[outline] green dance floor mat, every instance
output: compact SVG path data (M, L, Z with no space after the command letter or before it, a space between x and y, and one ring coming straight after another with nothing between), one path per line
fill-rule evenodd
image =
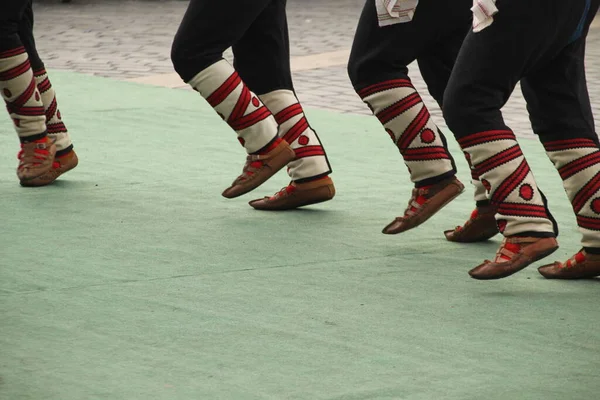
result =
M20 188L15 173L18 142L7 115L0 123L0 222L0 400L298 399L523 400L592 400L600 397L600 281L546 281L537 272L538 263L509 278L489 283L472 280L466 272L496 252L501 236L483 244L461 245L445 241L442 231L464 223L473 207L471 188L420 228L396 236L381 235L381 229L405 209L412 187L399 154L375 118L307 109L310 124L317 130L330 157L338 194L333 201L296 211L271 213L253 210L246 202L273 193L289 182L284 170L251 194L229 201L219 194L240 173L245 155L234 134L196 92L152 87L53 70L50 76L57 90L59 104L80 158L80 166L46 188ZM560 248L548 261L565 260L579 249L579 233L559 177L537 140L521 139L523 149L561 227ZM469 183L469 171L453 138L449 138L464 183Z

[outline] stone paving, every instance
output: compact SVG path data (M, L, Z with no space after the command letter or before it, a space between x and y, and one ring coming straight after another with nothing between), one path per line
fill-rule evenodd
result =
M147 82L172 87L187 88L174 73L169 56L172 39L187 5L187 1L175 0L74 0L69 4L61 4L59 0L36 0L36 36L40 52L49 68L69 70L117 79ZM300 99L304 105L347 113L371 114L354 93L347 76L345 64L364 0L288 0L288 15L295 84ZM600 126L600 83L600 21L597 21L589 36L587 64L590 93L596 114L596 125ZM504 109L506 122L519 134L530 136L531 132L523 98L518 89ZM411 70L413 80L438 122L443 125L437 105L427 94L426 87L415 64Z

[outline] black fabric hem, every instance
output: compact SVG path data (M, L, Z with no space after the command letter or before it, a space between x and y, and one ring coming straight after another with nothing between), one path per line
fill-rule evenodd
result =
M508 237L527 237L546 238L556 238L557 235L553 232L546 232L528 231L524 231L526 232L522 232L509 236L505 236Z
M415 188L421 188L421 187L433 185L450 178L454 176L455 176L457 171L454 169L442 174L435 177L429 178L426 179L415 183Z
M600 247L584 247L584 250L587 252L585 253L600 255Z
M329 175L332 173L331 168L330 170L324 173L317 175L311 177L298 179L293 181L295 183L305 183L320 179Z
M43 131L45 132L39 134L27 136L28 137L19 137L20 142L23 144L32 142L43 139L45 137L47 137L47 131Z
M482 207L486 207L490 205L492 205L491 204L490 200L479 200L481 201L476 201L476 207L478 208Z
M67 154L73 150L73 146L71 143L71 145L64 149L56 152L56 156L54 157L59 157L63 156Z

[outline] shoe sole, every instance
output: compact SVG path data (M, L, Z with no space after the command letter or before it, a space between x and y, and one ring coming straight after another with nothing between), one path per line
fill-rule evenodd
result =
M48 171L44 174L32 179L24 181L20 181L20 185L23 187L40 187L49 185L56 181L59 177L77 167L79 163L79 160L75 154L74 162L65 169L60 172L52 179L48 181L41 180L45 175L53 171Z
M461 185L459 186L454 185L459 189L449 197L436 208L434 212L430 213L427 217L417 224L406 229L394 230L386 230L387 226L383 229L382 233L390 235L402 233L415 228L421 225L427 221L435 215L440 211L448 204L455 199L464 192L465 188L461 182L457 182ZM387 225L389 226L393 224L393 222Z
M490 228L490 232L483 232L486 234L480 236L474 237L470 237L467 239L460 239L460 233L457 238L452 238L451 234L455 232L455 230L447 230L443 232L445 236L448 241L456 243L474 243L487 241L497 235L499 232L497 229L492 233Z
M37 179L38 179L49 172L52 171L52 163L50 163L50 167L46 170L41 173L37 174L34 176L30 176L26 178L20 178L19 176L19 181L22 186L27 186L28 183ZM52 156L52 160L54 160L55 155L57 150L56 151L56 147L53 143L47 148L48 152L48 156ZM17 174L18 176L18 171Z
M230 199L238 197L248 193L256 189L268 180L280 170L296 158L294 150L287 144L287 147L281 150L281 152L275 156L271 162L275 164L273 166L269 165L269 172L261 176L261 178L254 181L252 185L245 186L239 185L233 186L225 190L222 194L223 197ZM231 194L232 189L238 186L243 188L239 191L234 191Z
M538 272L546 279L570 280L578 280L593 279L600 276L600 269L586 272L587 271L582 271L578 273L574 273L571 275L562 276L558 274L556 275L547 275L541 270L548 267L552 267L556 264L552 263L554 264L549 264L542 266L538 268Z
M325 197L309 200L305 202L295 203L291 205L287 206L279 207L274 207L270 208L269 206L263 207L253 205L252 202L249 202L249 205L255 209L261 211L287 211L311 205L322 203L333 199L335 196L328 196L330 197ZM259 201L258 199L253 201Z
M471 271L469 271L469 275L474 279L479 280L493 280L502 279L512 275L524 269L530 265L552 254L559 249L559 245L541 253L532 259L532 261L523 265L519 269L512 270L507 273L502 274L491 277L478 277L471 275Z

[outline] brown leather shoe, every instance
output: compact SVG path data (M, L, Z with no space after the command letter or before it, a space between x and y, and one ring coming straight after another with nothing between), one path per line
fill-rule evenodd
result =
M21 185L27 187L35 187L47 185L55 181L58 177L74 168L78 165L78 158L75 151L71 150L70 152L63 156L55 159L50 170L44 174L36 178L25 181L21 181Z
M293 150L286 141L280 140L276 146L266 154L252 154L247 156L247 160L242 173L222 194L225 198L235 198L253 190L266 181L277 172L295 158L295 154Z
M403 232L416 227L425 222L461 193L464 189L464 185L454 176L429 187L421 188L414 188L406 210L402 217L398 217L384 228L382 232L385 234L395 234Z
M56 151L56 145L47 136L42 139L27 143L21 144L21 150L18 154L19 163L17 169L17 175L22 185L33 179L45 174L52 169L54 159Z
M332 199L335 195L335 188L330 177L325 178L305 183L292 183L278 192L273 196L254 200L249 202L250 206L259 210L288 210L313 204L324 202Z
M484 280L500 279L511 275L523 269L532 263L541 259L551 254L559 248L558 244L555 238L519 237L510 237L505 238L497 253L494 261L487 260L483 263L475 268L469 271L469 275L475 279Z
M462 226L458 226L453 230L444 231L447 240L454 242L469 243L485 241L496 235L499 231L496 224L495 215L497 211L497 207L490 205L478 207L472 213L468 221Z
M539 273L547 279L588 279L600 276L600 255L596 254L588 254L582 249L565 263L556 262L552 264L545 265L538 268Z

